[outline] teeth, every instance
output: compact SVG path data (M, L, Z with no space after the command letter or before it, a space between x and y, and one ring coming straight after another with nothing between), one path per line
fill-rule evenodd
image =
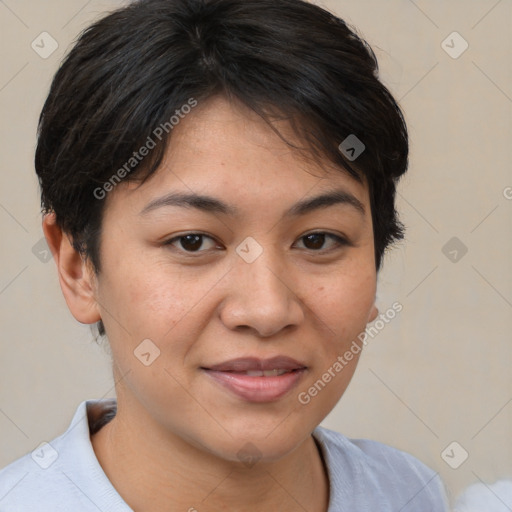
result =
M268 370L264 371L256 370L243 372L243 375L244 374L251 377L271 377L283 375L283 374L288 373L288 370L280 369L276 369L272 370Z
M262 373L267 377L276 376L282 375L289 372L287 370L279 369L275 369L273 370L265 371Z
M259 371L255 370L256 371L247 371L243 373L246 375L252 377L260 377L264 375L264 373L263 371Z

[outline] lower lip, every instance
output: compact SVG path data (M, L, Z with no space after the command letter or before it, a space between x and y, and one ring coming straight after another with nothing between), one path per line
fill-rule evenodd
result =
M266 377L255 377L228 372L205 370L206 373L217 382L239 397L250 402L269 402L277 400L283 396L296 386L306 370L301 369L278 376Z

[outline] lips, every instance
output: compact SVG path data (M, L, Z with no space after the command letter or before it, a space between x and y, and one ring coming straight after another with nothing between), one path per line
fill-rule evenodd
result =
M269 402L277 400L286 394L297 385L307 368L304 364L285 356L279 356L263 360L256 358L240 358L213 365L202 369L209 377L236 396L250 402Z
M215 371L243 373L248 372L256 372L283 371L289 371L302 369L307 367L305 365L293 359L286 356L278 356L264 360L252 357L234 359L221 363L210 366L204 369ZM267 376L276 376L274 374Z

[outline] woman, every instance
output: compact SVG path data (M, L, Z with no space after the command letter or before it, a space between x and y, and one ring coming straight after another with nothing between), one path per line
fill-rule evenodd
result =
M318 426L342 396L353 375L364 341L365 326L379 315L375 305L376 279L385 249L404 232L394 207L396 182L407 169L407 130L399 107L377 77L375 54L343 21L317 6L296 0L140 0L105 17L84 32L56 74L40 120L36 167L42 190L43 229L58 268L61 287L69 309L79 322L96 325L109 339L117 399L82 402L66 433L7 467L0 474L0 510L218 511L222 510L399 511L446 510L444 491L437 475L412 456L371 440L353 440Z

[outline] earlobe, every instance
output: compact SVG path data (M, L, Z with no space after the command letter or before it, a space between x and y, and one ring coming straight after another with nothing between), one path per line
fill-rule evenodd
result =
M43 230L46 240L56 262L61 288L68 307L75 319L84 324L91 324L97 322L101 319L95 297L95 277L93 269L87 263L79 252L74 249L68 236L57 224L55 214L50 213L43 216Z
M370 323L374 321L377 317L379 312L375 304L376 303L374 303L370 312L367 323Z

